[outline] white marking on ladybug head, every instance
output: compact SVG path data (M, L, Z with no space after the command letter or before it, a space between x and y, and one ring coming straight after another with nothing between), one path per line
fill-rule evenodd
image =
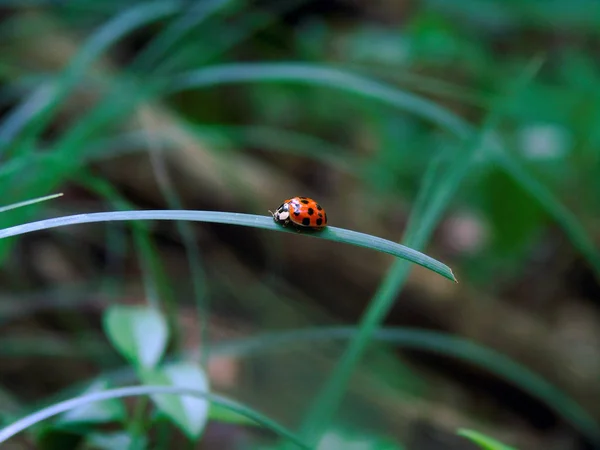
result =
M287 220L289 217L290 215L288 210L277 213L279 219L282 220Z

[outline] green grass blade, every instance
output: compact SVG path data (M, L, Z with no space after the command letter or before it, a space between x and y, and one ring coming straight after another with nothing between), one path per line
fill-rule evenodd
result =
M539 375L499 352L466 339L441 332L400 327L385 327L374 331L373 340L396 345L402 348L420 350L453 357L486 370L511 383L541 401L592 441L600 445L600 424L574 400ZM355 338L360 331L354 327L324 327L280 332L264 333L257 336L217 343L212 347L212 354L216 356L250 356L279 350L288 351L296 346L308 345L312 346L324 341L347 340Z
M351 375L373 334L393 304L412 268L404 261L399 260L394 263L372 299L366 312L361 319L358 332L350 343L310 409L302 426L302 435L310 442L317 441L331 421L343 397ZM457 157L451 167L445 173L441 173L439 160L434 161L425 177L426 184L420 190L432 194L422 196L419 204L415 206L415 211L419 211L420 220L411 219L407 228L405 242L408 246L420 249L424 247L448 204L468 170L472 161L475 145L466 157Z
M499 151L494 154L496 160L510 177L511 176L521 187L527 191L540 202L550 216L552 216L565 232L574 246L587 260L596 273L596 276L600 278L600 253L592 239L578 220L575 214L570 211L552 194L550 190L539 181L512 155L505 151Z
M18 208L45 201L60 197L64 194L59 192L58 194L54 194L33 199L5 206L0 208L0 212L4 212L9 210Z
M74 215L38 221L6 228L0 231L0 239L46 229L77 224L111 221L150 220L185 220L246 226L321 238L332 241L351 244L387 253L402 259L422 266L439 274L452 281L456 281L451 269L444 264L420 252L388 240L362 233L335 227L328 227L322 231L314 232L305 231L300 234L289 228L284 228L274 222L271 217L248 214L208 211L165 210L153 211L120 211Z
M431 101L382 83L341 70L321 65L300 63L240 63L238 64L226 64L188 72L172 78L164 87L165 93L173 93L188 89L233 83L266 82L291 82L315 85L320 85L345 90L389 104L412 113L436 124L462 138L468 137L472 132L471 127L462 119Z
M254 410L239 403L221 396L193 389L176 387L156 386L133 386L92 393L74 398L58 403L36 412L17 421L0 430L0 443L3 443L20 432L42 421L70 410L91 403L112 399L136 396L160 395L167 394L171 395L188 396L204 399L233 411L256 422L300 448L311 449L302 440L278 423Z
M302 426L302 435L310 442L318 441L331 422L341 401L353 370L357 365L374 332L390 310L409 274L410 266L403 261L396 261L391 268L372 299L368 308L361 319L358 333L350 343L310 409ZM443 153L430 164L409 219L403 241L412 248L421 249L425 246L456 191L476 160L477 156L485 141L487 134L494 126L498 119L498 111L494 110L487 118L486 122L477 135L473 135L461 148L455 149L452 158L444 158L451 163L446 171L442 170ZM532 64L524 74L516 80L515 88L525 84L537 73L540 64ZM470 134L470 127L460 119L456 118L462 138Z

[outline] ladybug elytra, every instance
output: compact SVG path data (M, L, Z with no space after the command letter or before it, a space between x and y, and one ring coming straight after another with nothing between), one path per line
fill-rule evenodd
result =
M304 229L321 230L327 226L327 215L324 209L313 199L306 197L294 197L284 201L276 210L272 215L275 222L285 227L290 224L299 230Z

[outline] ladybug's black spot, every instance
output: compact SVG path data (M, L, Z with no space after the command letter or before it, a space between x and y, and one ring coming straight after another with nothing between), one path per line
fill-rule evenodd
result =
M302 224L305 226L309 226L310 224L310 220L309 218L305 218L302 220Z
M327 221L327 215L325 212L324 217L325 221Z
M297 216L301 215L300 214L300 212L298 211L294 211L294 215Z
M313 208L308 208L308 215L313 215L314 213L314 212Z
M323 214L319 212L318 215L318 217L323 217Z
M316 221L317 226L321 226L323 222L323 219L319 218Z
M317 206L317 210L321 211L323 209L318 203Z
M304 199L300 201L302 202L300 203L307 204L310 202L308 200Z

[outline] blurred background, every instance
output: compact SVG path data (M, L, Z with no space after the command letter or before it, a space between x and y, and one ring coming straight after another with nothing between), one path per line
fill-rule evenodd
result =
M600 3L594 0L378 0L350 0L52 1L0 1L0 179L3 205L62 191L63 198L1 213L2 228L40 219L77 213L141 209L195 209L267 215L287 197L310 195L326 208L330 224L401 242L409 225L415 233L428 227L421 250L451 266L459 281L457 285L424 268L412 266L385 319L385 328L423 332L420 338L374 341L351 378L346 397L320 449L476 449L455 431L470 427L521 449L574 450L600 449L600 253ZM102 313L111 305L160 304L170 325L169 357L194 358L208 341L213 349L206 369L212 387L296 430L347 344L347 338L273 345L281 334L296 329L357 325L395 260L389 255L336 242L232 225L164 222L113 222L52 229L0 241L0 412L3 423L79 392L100 377L112 386L136 383L135 373L108 340L102 325ZM132 428L108 419L69 428L53 420L8 442L6 449L127 448ZM210 421L199 443L190 444L178 428L165 423L147 427L147 448L247 449L271 446L274 436L258 428L217 419Z

